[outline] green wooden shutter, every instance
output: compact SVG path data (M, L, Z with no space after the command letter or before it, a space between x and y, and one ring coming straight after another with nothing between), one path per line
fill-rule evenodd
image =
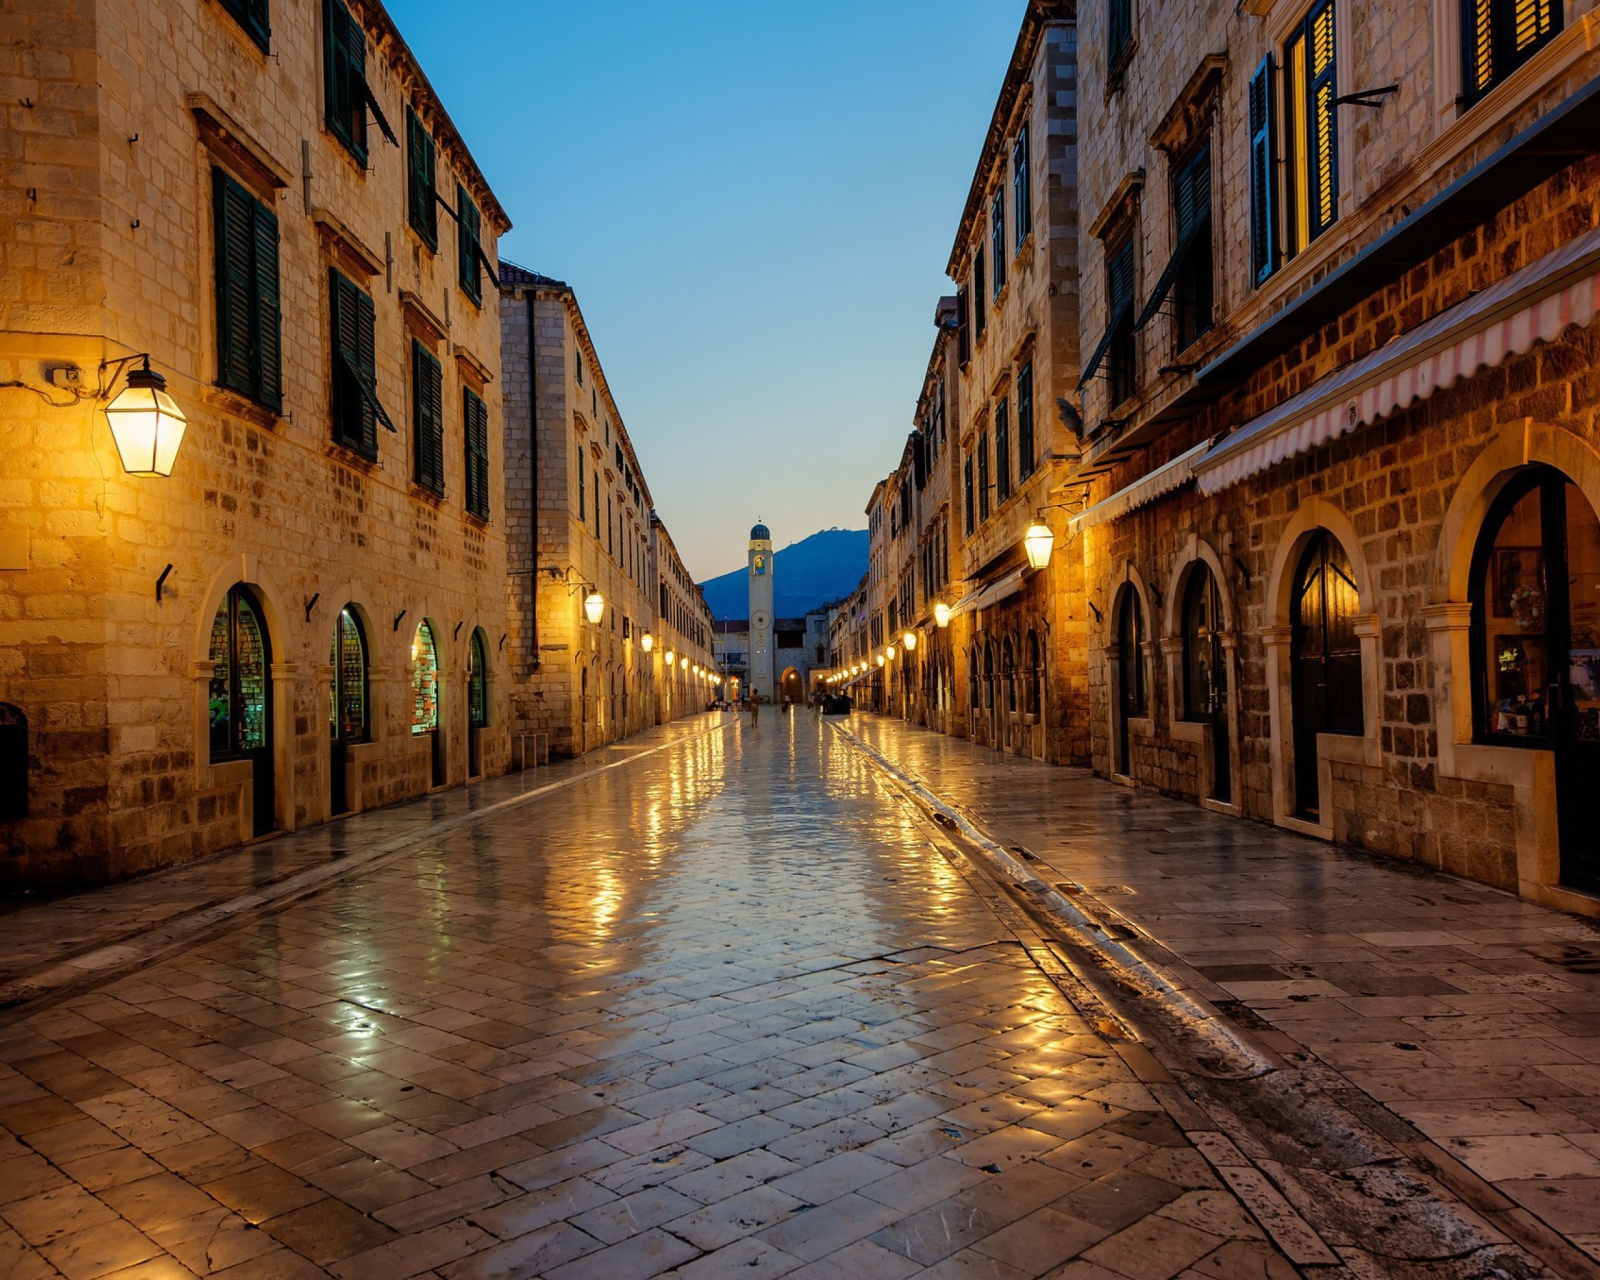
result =
M331 334L331 363L332 369L330 411L332 435L335 442L348 448L360 449L360 393L355 374L358 339L356 331L357 321L353 284L336 270L329 268L329 283Z
M254 399L258 393L255 329L257 280L255 266L255 202L248 192L219 169L213 169L213 195L215 230L218 352L218 384Z
M413 341L413 424L415 471L414 478L418 484L438 494L444 493L442 397L442 368L438 359L419 342Z
M1029 128L1026 123L1021 126L1012 150L1013 182L1013 197L1015 228L1015 246L1019 251L1031 230L1031 204L1030 141Z
M482 284L479 260L481 217L478 209L462 185L458 184L456 205L458 220L458 269L460 286L470 299L481 304L482 296Z
M1307 57L1309 129L1308 148L1308 175L1310 236L1313 240L1336 221L1338 208L1336 77L1336 36L1333 0L1322 0L1308 18Z
M264 52L270 50L269 0L222 0L224 8L228 10Z
M1003 288L1006 278L1005 204L1004 199L1004 186L996 190L991 207L991 237L993 260L993 295L997 297Z
M488 415L485 401L468 388L463 388L463 423L466 471L466 506L471 513L486 518L489 514L488 474Z
M1277 267L1278 253L1276 239L1277 222L1276 163L1271 55L1263 59L1251 78L1248 89L1248 113L1250 156L1250 214L1252 273L1255 284L1259 286L1274 273Z
M360 396L359 447L363 455L375 461L377 457L376 418L375 311L372 297L351 285L354 294L357 370L363 380L361 386L366 393Z
M340 0L324 0L324 83L326 118L332 131L365 166L367 159L365 80L365 33Z
M1033 375L1031 360L1019 372L1017 380L1018 478L1025 478L1033 472L1034 466Z
M438 240L436 186L436 151L434 142L414 109L407 108L408 189L408 222L432 251L438 251Z
M279 224L275 214L258 202L254 207L254 274L255 296L254 321L257 338L257 382L256 399L277 412L282 410L281 308L279 281Z

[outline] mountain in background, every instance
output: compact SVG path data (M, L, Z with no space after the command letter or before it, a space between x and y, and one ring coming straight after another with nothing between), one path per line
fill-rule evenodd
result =
M774 559L776 615L781 618L793 618L846 595L857 587L868 565L868 530L849 530L836 528L820 531L775 553ZM748 617L747 569L740 568L701 584L715 620L742 620Z

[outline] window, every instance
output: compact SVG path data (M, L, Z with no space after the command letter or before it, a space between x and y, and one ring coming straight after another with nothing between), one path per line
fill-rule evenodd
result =
M995 460L997 492L996 499L997 505L1006 502L1011 493L1009 405L1007 399L1001 399L996 407L994 421Z
M1013 208L1015 224L1015 249L1019 252L1031 231L1030 131L1028 125L1024 122L1013 145L1012 156Z
M29 780L29 729L27 717L20 707L10 704L0 704L0 824L27 817Z
M270 748L270 699L271 659L265 624L254 594L244 585L232 586L214 617L209 649L211 665L208 706L210 761L247 758L251 753Z
M969 290L964 287L958 287L957 296L957 354L960 367L965 368L970 361L972 333L969 324Z
M595 536L598 541L600 535L600 477L597 467L591 474L594 523Z
M374 96L365 77L365 34L363 28L340 0L324 0L324 87L325 119L330 130L365 168L368 158L367 116L370 111L380 130L391 144L398 145L398 141Z
M377 396L375 378L374 309L371 297L334 268L329 270L332 354L331 419L333 441L374 462L378 457L376 426L379 421L390 431L396 430Z
M282 407L278 221L275 214L219 168L213 170L218 351L218 384L279 412Z
M425 620L420 623L414 636L411 654L412 665L413 718L412 731L415 736L437 731L439 715L439 673L436 643L431 623Z
M463 186L457 185L458 249L458 276L460 287L471 300L482 305L482 278L480 261L483 256L481 246L481 214Z
M1132 396L1136 389L1136 338L1133 325L1134 287L1134 247L1131 235L1117 250L1109 255L1107 268L1108 330L1103 342L1109 388L1109 404L1116 405Z
M1464 71L1464 98L1470 106L1512 74L1562 30L1563 6L1560 0L1462 0Z
M969 455L964 459L963 468L964 510L964 526L966 535L970 536L974 532L975 526L974 486L973 458Z
M580 353L575 356L575 372L577 385L581 387L584 385L584 368L582 355Z
M1177 350L1184 350L1213 326L1214 273L1212 222L1211 159L1210 143L1208 138L1176 170L1173 183L1177 241L1175 260L1175 329Z
M986 322L984 249L980 243L975 254L973 272L972 297L972 324L974 341L981 339Z
M577 482L578 516L580 522L586 523L587 519L586 504L586 497L583 453L581 447L577 451Z
M1260 63L1251 78L1248 89L1251 267L1253 282L1259 287L1278 267L1277 227L1278 211L1277 193L1275 119L1271 56Z
M465 504L468 512L486 520L490 513L489 478L488 413L486 402L469 388L463 388L463 428L465 452Z
M1203 721L1212 719L1217 713L1222 695L1221 602L1215 579L1208 567L1197 565L1190 571L1185 588L1183 608L1183 713L1186 720Z
M1018 447L1017 474L1019 481L1025 479L1034 471L1035 457L1033 403L1033 374L1031 360L1018 371L1016 386L1017 439Z
M1319 530L1305 547L1295 575L1291 609L1291 679L1296 810L1300 815L1314 817L1321 811L1317 734L1361 735L1364 731L1360 642L1355 627L1360 603L1349 559L1337 539L1326 530Z
M1008 256L1006 252L1004 187L1000 186L995 192L991 204L991 243L993 263L993 296L998 299L1006 280L1006 262Z
M1106 61L1109 79L1116 81L1132 49L1132 0L1107 0L1106 13Z
M979 434L977 441L977 478L979 513L980 522L988 519L990 514L990 472L991 468L989 436L986 431Z
M269 51L270 41L269 0L221 0L222 7L233 16L264 52Z
M445 488L443 453L442 372L439 360L422 344L414 340L412 349L413 359L413 410L414 480L420 486L442 496Z
M331 644L330 661L333 669L330 685L330 740L337 742L365 742L369 736L368 701L368 670L367 647L362 627L354 609L347 605L338 615Z
M1287 191L1286 254L1290 256L1304 249L1337 220L1338 201L1336 83L1336 34L1334 0L1318 0L1291 36L1284 51L1287 115L1285 123Z
M488 700L487 677L488 665L486 635L479 627L472 633L468 656L468 711L469 725L474 728L485 728L488 724Z
M430 250L438 251L438 238L436 179L436 145L415 110L408 107L407 114L408 197L408 223Z

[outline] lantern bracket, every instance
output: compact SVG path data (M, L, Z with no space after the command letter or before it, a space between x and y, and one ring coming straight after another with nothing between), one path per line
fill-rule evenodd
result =
M311 614L320 598L320 592L316 592L305 602L304 606L305 620L309 623Z
M397 633L400 624L407 614L408 609L402 609L395 617L393 623L393 631Z
M157 579L155 591L157 603L162 602L164 585L168 577L174 568L173 564L168 563Z

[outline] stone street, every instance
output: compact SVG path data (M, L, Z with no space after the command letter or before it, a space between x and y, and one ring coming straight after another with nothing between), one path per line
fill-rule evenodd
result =
M1063 771L1026 765L892 722L853 718L848 728L1007 832L1031 812L1030 857L1116 903L1131 938L1145 922L1171 946L1158 957L1188 990L1224 1010L1260 1053L1316 1053L1327 1079L1433 1135L1480 1182L1441 1179L1419 1144L1398 1143L1386 1184L1362 1183L1354 1222L1303 1198L1288 1137L1257 1152L1249 1131L1229 1133L1228 1103L1157 1034L1144 1043L1139 1005L1085 985L1073 951L845 734L810 713L768 714L757 727L729 716L679 723L567 765L501 779L239 850L189 868L0 917L10 1007L0 1021L0 1274L10 1277L589 1277L698 1276L1100 1278L1577 1274L1594 1242L1596 977L1538 967L1539 947L1589 945L1589 927L1478 888L1370 862ZM1143 848L1192 858L1186 889L1173 860L1131 857ZM1503 1193L1542 1217L1513 1221L1490 1196Z

